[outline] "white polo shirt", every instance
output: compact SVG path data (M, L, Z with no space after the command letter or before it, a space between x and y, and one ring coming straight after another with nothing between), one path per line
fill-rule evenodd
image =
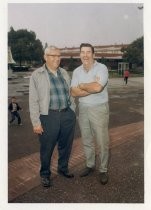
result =
M88 106L100 104L107 102L108 102L108 93L107 89L108 77L108 71L107 67L104 64L98 63L96 60L92 68L87 72L83 67L83 65L80 66L74 70L71 83L71 87L76 87L81 83L85 83L98 82L104 87L103 91L102 91L99 93L90 94L90 95L82 97L79 97L79 102L84 105L88 105Z

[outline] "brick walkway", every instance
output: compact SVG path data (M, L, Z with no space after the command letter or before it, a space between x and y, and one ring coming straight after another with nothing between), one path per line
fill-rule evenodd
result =
M8 200L10 201L22 194L39 185L40 184L39 175L39 168L40 164L39 157L39 153L35 153L28 156L16 160L9 163L8 170ZM144 134L144 123L142 120L141 122L133 123L118 127L110 129L110 148L117 146L124 143L125 142L130 140L128 139L133 139L134 136L134 140L137 136ZM71 156L69 166L71 169L75 166L83 162L85 158L84 157L83 149L80 138L75 140L74 140L72 153ZM52 172L53 176L56 176L57 172L57 151L55 150L53 155L52 162Z

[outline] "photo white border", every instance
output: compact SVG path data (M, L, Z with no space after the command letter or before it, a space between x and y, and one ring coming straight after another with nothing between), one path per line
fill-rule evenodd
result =
M7 1L1 0L0 5L0 23L1 27L0 36L0 45L1 51L0 62L1 66L0 87L0 100L2 109L1 113L0 128L1 143L0 152L0 161L1 159L0 168L0 209L5 210L40 210L42 209L47 210L51 210L55 209L60 210L71 210L78 209L82 210L86 209L95 210L114 210L112 209L121 210L147 210L151 209L151 172L151 122L151 86L150 88L151 82L151 28L150 24L151 20L151 5L150 0L138 1L101 1L64 1L32 1L28 0L24 1L20 0L16 1ZM144 59L145 63L144 86L145 94L144 98L145 106L145 155L144 159L145 163L145 199L144 204L107 204L102 203L98 204L76 204L54 204L50 203L46 204L38 203L33 204L25 203L19 203L14 204L8 203L7 181L8 177L7 170L7 159L8 150L6 142L8 137L7 122L7 106L8 94L7 89L8 81L8 77L6 69L7 65L7 34L8 30L7 25L8 17L7 4L10 3L144 3L144 44L145 54Z

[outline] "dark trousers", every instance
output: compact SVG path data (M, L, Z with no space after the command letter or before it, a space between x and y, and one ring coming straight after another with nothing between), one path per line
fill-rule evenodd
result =
M18 112L16 111L12 112L11 113L11 118L10 123L12 123L15 119L16 117L18 120L18 124L22 123L21 122L21 118Z
M124 77L125 84L129 83L128 82L128 77Z
M51 174L51 169L50 171L51 165L51 159L56 143L58 146L58 170L60 170L66 172L68 171L68 164L72 146L74 136L75 124L76 120L75 113L69 108L67 111L63 112L59 112L49 111L49 115L41 115L40 118L42 126L44 130L43 134L39 135L40 147L40 157L41 163L40 176L43 177L49 177Z

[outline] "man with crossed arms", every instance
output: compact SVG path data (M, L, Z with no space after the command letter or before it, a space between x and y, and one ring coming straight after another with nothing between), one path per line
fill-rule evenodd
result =
M79 97L79 123L82 136L83 145L86 158L86 167L80 176L84 177L88 175L94 171L95 163L95 152L94 137L95 137L99 153L99 158L100 164L99 162L100 182L105 185L108 181L108 176L107 172L109 151L109 139L108 128L109 118L108 95L107 87L108 79L108 70L106 66L94 60L94 48L91 44L87 43L80 44L80 57L83 64L74 70L72 79L71 84L71 95L74 97Z

